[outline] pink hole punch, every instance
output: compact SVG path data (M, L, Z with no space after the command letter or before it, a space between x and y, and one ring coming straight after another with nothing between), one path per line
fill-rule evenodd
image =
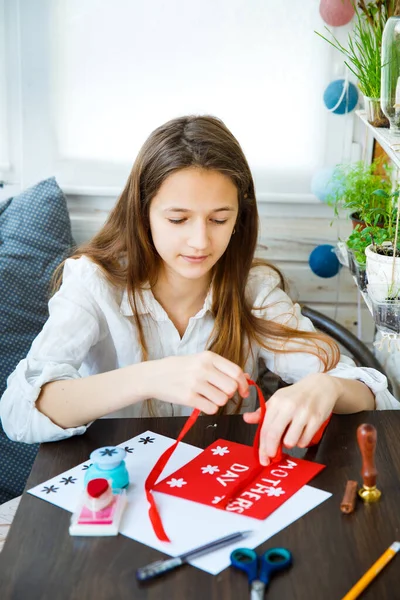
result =
M112 490L109 480L102 478L96 478L88 482L85 491L77 509L72 515L69 530L70 535L93 536L110 536L118 534L121 520L127 503L126 491L122 489L120 490Z

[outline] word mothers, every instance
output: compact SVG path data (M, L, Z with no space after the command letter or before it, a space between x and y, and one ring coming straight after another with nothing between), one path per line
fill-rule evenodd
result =
M289 472L299 465L296 462L286 459L286 464L280 464L270 471L268 478L264 477L259 478L257 481L252 483L250 488L248 488L226 506L226 510L231 512L242 513L252 507L254 503L258 501L263 496L278 496L285 493L279 486L284 478L288 476ZM216 479L222 486L227 487L228 483L235 481L239 476L239 474L249 470L250 466L234 463L224 474L217 477Z

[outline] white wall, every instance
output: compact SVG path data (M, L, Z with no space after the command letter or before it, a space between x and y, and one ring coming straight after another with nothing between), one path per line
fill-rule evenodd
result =
M256 180L262 228L260 241L270 249L264 255L280 267L289 280L293 297L334 317L357 333L357 289L345 268L332 279L317 278L308 267L308 255L317 244L334 243L339 235L344 238L350 227L346 221L331 227L332 210L313 197L309 188L313 168L361 157L364 133L352 114L343 117L331 114L322 107L322 92L331 80L344 75L343 59L314 34L313 28L323 31L324 24L318 15L319 0L309 0L306 8L301 0L277 4L275 0L254 0L253 4L239 0L204 0L196 2L149 0L145 3L128 0L0 0L0 14L4 19L6 59L6 91L9 170L0 174L10 185L0 191L0 200L52 174L67 194L75 240L84 241L99 229L120 191L141 138L173 111L218 113L236 132L248 155ZM362 339L370 341L373 335L372 320L363 308ZM130 101L132 105L132 122L123 127ZM162 24L172 17L170 40ZM145 88L147 93L135 105L135 93ZM146 112L142 105L162 90ZM348 27L335 31L342 41L346 38ZM143 119L143 126L135 138L135 125ZM196 87L195 103L189 93L194 83ZM315 142L311 148L308 132L314 132ZM302 56L300 50L307 43L308 57ZM221 64L222 87L215 65ZM201 52L200 32L207 36ZM226 42L221 51L218 45L220 38ZM181 52L180 38L188 51ZM230 91L228 101L224 95L227 86ZM308 103L303 101L306 92L310 94ZM120 140L117 153L111 150ZM162 106L164 85L166 107ZM123 84L126 97L120 98ZM158 6L160 14L151 17ZM186 32L188 21L193 28ZM318 78L310 82L311 73ZM175 85L176 97L170 92ZM282 92L283 83L290 85ZM174 69L172 53L177 61Z

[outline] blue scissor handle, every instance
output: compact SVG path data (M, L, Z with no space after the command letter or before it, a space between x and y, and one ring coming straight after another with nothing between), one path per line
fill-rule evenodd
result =
M253 550L248 548L238 548L233 550L230 556L231 565L234 567L243 571L247 574L250 585L254 580L258 579L258 557L257 553Z
M267 550L260 558L260 564L258 555L254 550L247 548L238 548L231 553L230 558L232 566L246 572L250 584L254 581L258 579L267 585L272 574L278 571L288 568L292 563L292 555L290 551L285 548L279 547Z
M259 578L263 583L268 584L271 576L276 572L286 569L292 564L292 554L288 549L281 547L268 549L260 558L260 573Z

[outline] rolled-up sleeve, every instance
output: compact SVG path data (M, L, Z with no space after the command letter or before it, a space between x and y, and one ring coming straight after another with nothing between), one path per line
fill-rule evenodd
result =
M65 266L62 286L49 302L49 317L44 327L33 343L27 357L20 362L7 381L7 387L0 401L0 417L4 431L10 439L30 443L60 440L86 432L87 426L63 429L54 423L36 408L36 401L43 385L51 381L80 378L79 369L90 348L98 342L102 335L101 318L89 287L93 269L89 267L85 261L68 259Z
M334 369L328 372L328 374L345 379L352 379L361 381L368 386L375 396L376 410L400 410L400 402L389 392L386 377L376 369L364 367L356 367L353 361L348 357L342 355L339 363Z
M253 306L254 314L267 320L282 324L301 331L316 331L310 319L302 315L299 305L293 303L287 295L279 286L280 281L277 275L271 271L268 275L261 278L260 274L255 279L253 285L258 287ZM321 360L313 354L308 352L277 352L260 347L259 355L270 370L278 375L287 383L295 383L310 373L321 372L325 369ZM329 375L347 379L359 380L366 384L375 396L376 409L400 409L400 404L387 389L387 378L381 373L375 369L366 367L357 367L352 359L346 356L342 355L339 362L334 369L327 371ZM302 343L307 345L307 340L299 339L286 342L284 348L291 349Z

